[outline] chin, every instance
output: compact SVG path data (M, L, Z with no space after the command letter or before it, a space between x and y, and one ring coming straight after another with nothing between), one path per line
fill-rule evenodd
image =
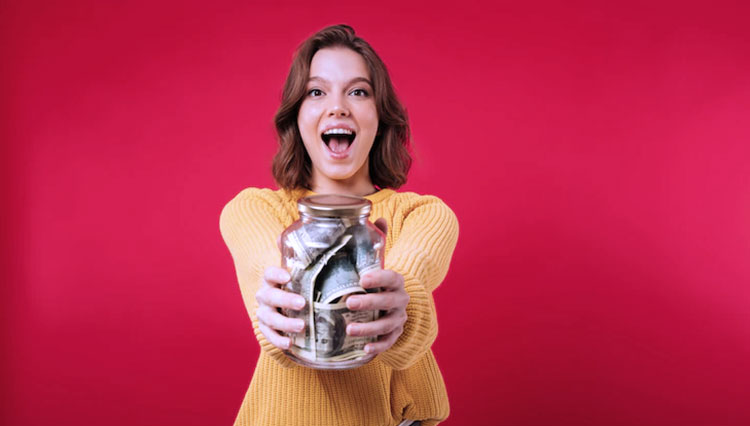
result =
M354 171L344 172L330 172L326 171L322 173L320 173L324 176L329 179L339 181L345 181L350 179L354 177L355 176L355 172Z
M351 166L340 165L338 166L331 166L319 169L318 169L321 175L329 179L339 181L345 181L356 177L359 170L358 168Z

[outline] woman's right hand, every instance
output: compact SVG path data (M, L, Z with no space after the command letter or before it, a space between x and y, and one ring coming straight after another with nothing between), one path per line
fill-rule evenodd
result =
M255 295L258 304L257 315L259 323L259 329L268 341L280 349L285 350L291 346L291 339L281 335L278 331L290 333L300 332L305 325L302 319L289 318L280 313L279 308L295 310L301 310L305 305L305 299L299 295L282 289L281 287L290 280L290 276L286 270L278 267L268 267L264 272L263 282Z

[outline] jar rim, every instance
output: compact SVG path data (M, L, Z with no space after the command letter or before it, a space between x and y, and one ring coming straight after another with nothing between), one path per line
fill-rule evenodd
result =
M318 194L305 197L298 200L298 210L302 213L314 216L325 217L334 217L357 216L367 215L370 213L372 202L362 197L334 194Z

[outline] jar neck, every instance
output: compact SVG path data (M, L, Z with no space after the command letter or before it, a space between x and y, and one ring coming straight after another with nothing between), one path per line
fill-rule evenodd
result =
M304 223L318 222L321 223L334 223L343 220L353 224L353 223L357 223L364 224L368 219L370 215L369 214L357 215L350 215L338 217L326 217L311 215L306 213L300 212L300 220Z

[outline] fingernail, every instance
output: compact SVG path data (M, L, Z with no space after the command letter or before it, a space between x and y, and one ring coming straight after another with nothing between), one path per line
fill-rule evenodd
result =
M299 332L300 331L304 328L304 322L301 320L299 320L295 325L294 327L295 331Z
M356 335L359 330L358 327L350 324L348 327L347 332L347 334L352 335Z
M352 297L347 300L347 307L350 309L356 309L360 307L361 306L361 302L360 298Z
M291 277L287 271L282 271L280 274L279 279L282 281L286 282L290 280L291 278Z
M305 302L304 298L300 298L295 298L293 305L295 308L300 309L304 307L305 306Z
M365 352L369 354L370 353L372 352L372 347L370 345L366 345L364 349Z

